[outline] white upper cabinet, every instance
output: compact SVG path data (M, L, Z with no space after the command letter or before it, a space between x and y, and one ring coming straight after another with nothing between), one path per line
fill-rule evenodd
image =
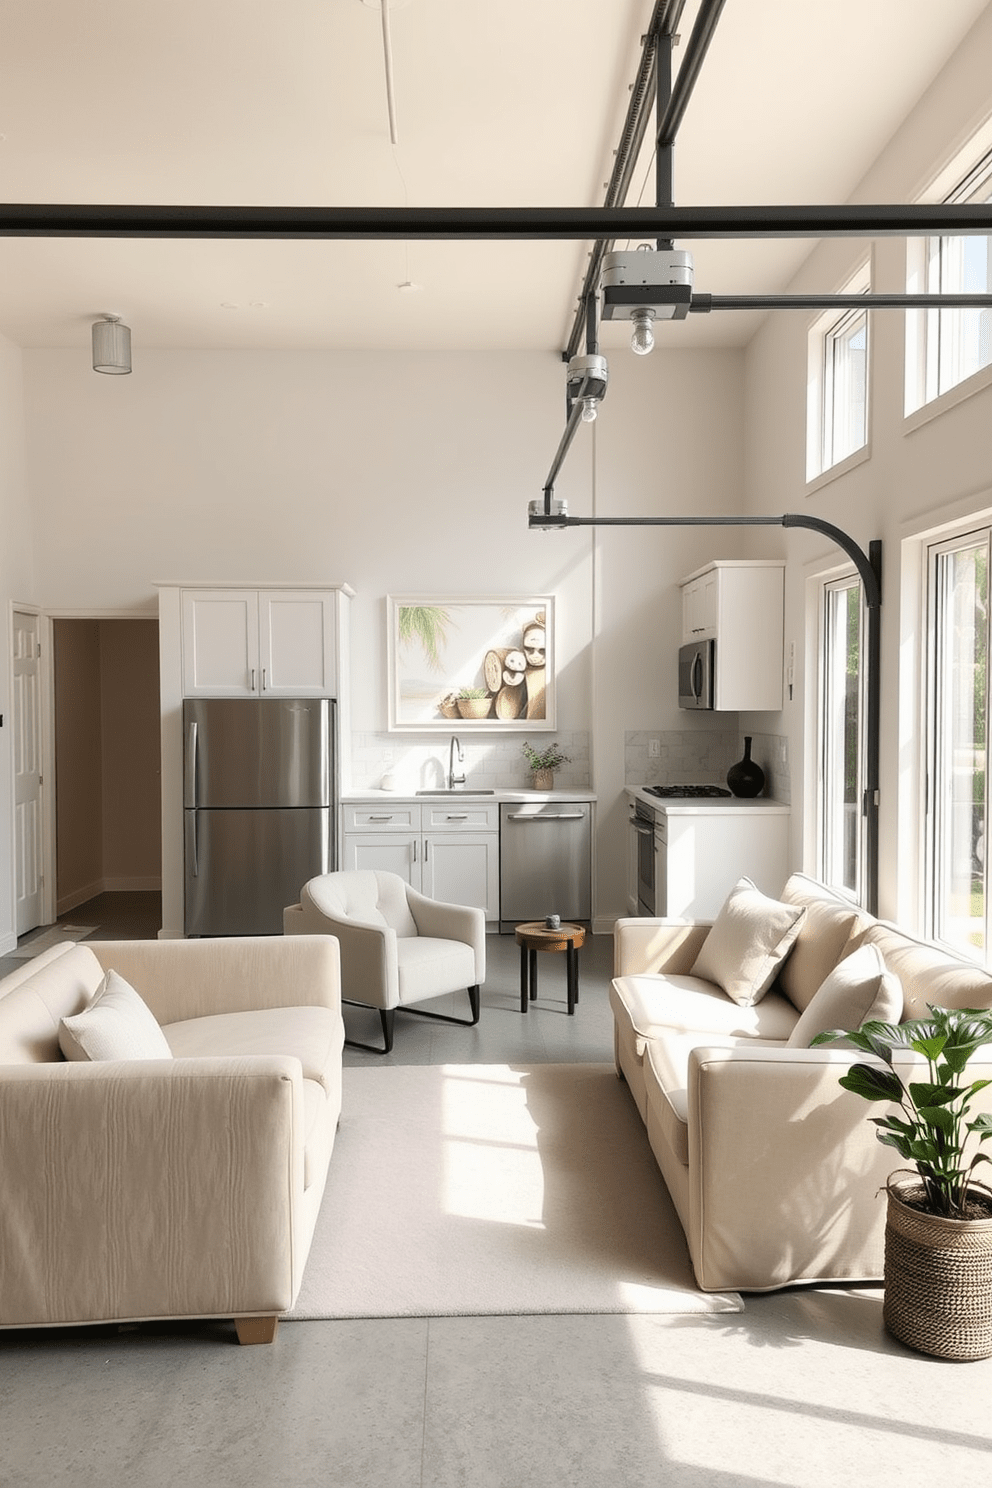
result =
M337 609L339 590L288 590L184 589L182 593L182 657L184 694L188 696L336 696L337 687Z
M682 641L685 643L716 636L718 599L717 592L717 570L714 568L684 583L682 587Z
M723 711L779 711L783 705L784 595L784 561L780 560L717 561L682 581L683 644L714 638L714 708Z

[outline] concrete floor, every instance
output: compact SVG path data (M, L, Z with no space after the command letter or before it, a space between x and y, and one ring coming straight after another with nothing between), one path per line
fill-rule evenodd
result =
M746 1299L743 1314L684 1317L592 1316L422 1319L283 1323L273 1347L239 1348L228 1322L0 1333L0 1485L6 1488L122 1483L141 1488L252 1485L301 1488L618 1488L789 1485L806 1488L862 1479L877 1488L911 1488L939 1480L985 1482L992 1471L992 1361L951 1365L913 1354L884 1334L879 1289L801 1288ZM525 1018L518 1012L518 950L507 936L492 938L481 1025L469 1031L400 1015L391 1063L610 1060L612 1044L607 995L611 942L598 936L583 950L581 999L575 1018L565 1016L563 970L552 956L540 960L540 998ZM349 1031L364 1039L376 1026L348 1010ZM350 1049L347 1064L388 1062ZM93 905L72 914L73 923L95 923Z

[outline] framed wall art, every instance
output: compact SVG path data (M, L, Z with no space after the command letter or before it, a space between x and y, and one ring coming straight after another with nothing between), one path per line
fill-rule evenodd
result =
M463 731L535 731L555 728L554 602L551 596L466 598L410 595L387 597L389 724L390 731L451 731L454 724Z

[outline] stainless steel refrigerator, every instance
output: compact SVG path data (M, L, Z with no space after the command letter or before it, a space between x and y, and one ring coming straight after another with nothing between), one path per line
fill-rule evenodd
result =
M334 700L315 698L268 698L264 699L185 699L184 708L185 935L190 936L226 936L281 933L283 908L298 901L300 889L309 878L335 867L336 769Z

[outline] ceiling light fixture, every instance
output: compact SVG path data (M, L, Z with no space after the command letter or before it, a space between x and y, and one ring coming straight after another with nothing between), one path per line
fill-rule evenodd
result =
M572 358L568 365L566 393L571 413L577 402L581 408L580 417L583 422L592 423L596 418L599 404L605 396L608 379L608 365L605 357L597 353L587 353Z
M119 315L105 312L102 318L92 324L92 362L93 370L100 373L119 375L130 374L132 370L131 355L130 328L122 323Z
M613 251L604 255L601 282L602 320L630 320L633 327L631 345L633 351L643 356L654 347L654 320L684 320L692 303L693 265L689 252L670 248L654 249L648 244L642 244L634 251Z

